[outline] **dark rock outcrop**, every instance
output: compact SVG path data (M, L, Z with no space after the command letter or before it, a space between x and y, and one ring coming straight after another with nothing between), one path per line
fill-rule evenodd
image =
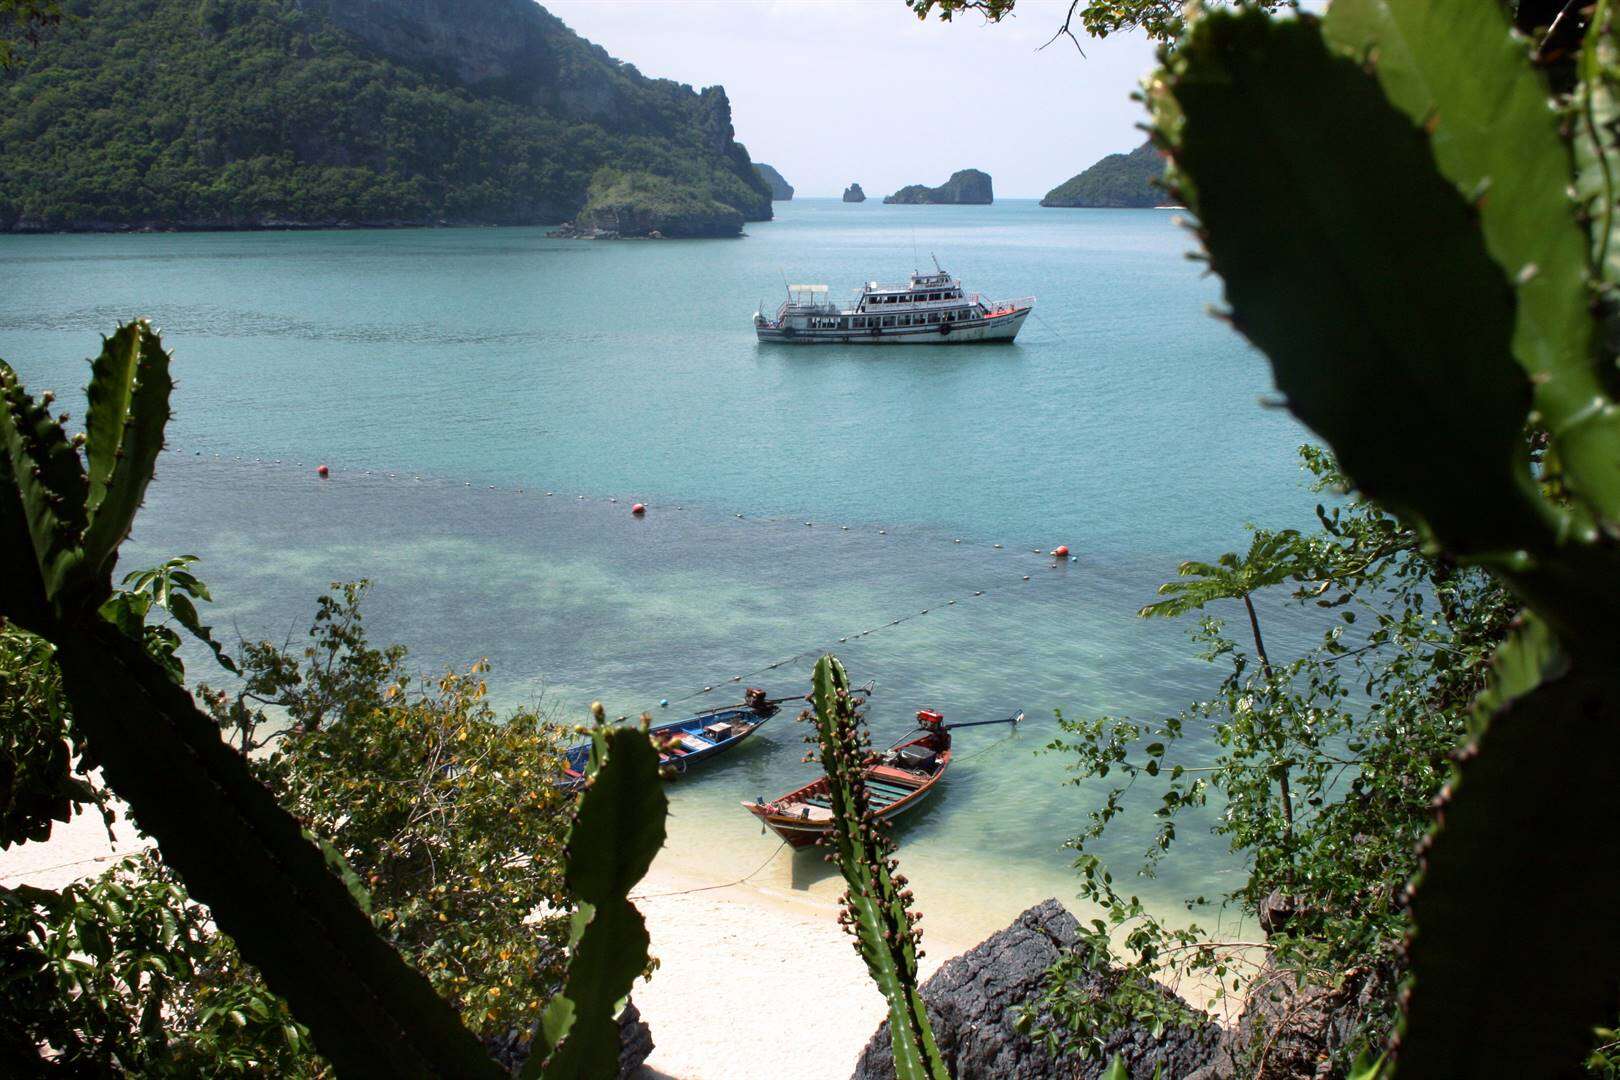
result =
M574 221L574 235L595 238L686 238L735 237L741 234L744 218L735 208L696 193L667 178L641 172L620 173L604 169L592 182L586 205Z
M853 183L845 189L841 200L848 203L857 203L866 201L866 196L859 183Z
M753 167L771 188L771 197L773 201L791 201L795 190L782 175L779 171L770 165L756 162Z
M1044 1047L1017 1031L1015 1024L1021 1009L1036 1000L1046 970L1061 956L1078 948L1078 923L1055 898L1026 910L1010 925L975 948L947 962L922 987L938 1046L956 1080L1048 1080L1059 1077L1092 1080L1102 1074L1113 1054L1121 1054L1132 1076L1151 1076L1159 1066L1165 1079L1184 1077L1204 1064L1214 1053L1221 1037L1215 1023L1167 1030L1157 1039L1144 1027L1112 1032L1101 1055L1054 1060ZM868 1044L856 1065L853 1080L894 1080L888 1027L886 1021ZM1099 988L1118 975L1101 969L1097 974Z
M628 1003L619 1018L620 1038L619 1069L618 1076L624 1080L636 1075L655 1047L649 1028L633 1002ZM520 1038L518 1032L514 1031L504 1035L485 1038L483 1042L493 1058L515 1075L526 1063L537 1032L530 1032L528 1038Z
M993 203L992 179L988 174L976 169L968 169L955 172L945 184L935 188L930 188L923 185L909 185L884 198L885 204L960 204L987 205Z
M1164 157L1149 141L1127 154L1111 154L1052 190L1040 202L1045 207L1080 208L1151 208L1172 201L1170 195L1154 183L1164 174Z

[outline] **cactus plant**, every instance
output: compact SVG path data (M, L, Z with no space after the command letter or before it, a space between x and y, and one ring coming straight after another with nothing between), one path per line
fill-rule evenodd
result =
M1391 1064L1400 1076L1565 1075L1577 1067L1620 992L1620 866L1593 848L1620 832L1620 681L1616 674L1620 565L1620 413L1610 395L1614 358L1600 331L1612 266L1605 244L1613 226L1612 121L1591 124L1573 160L1543 82L1498 5L1467 0L1337 0L1326 20L1212 12L1199 16L1147 90L1158 142L1171 159L1170 185L1196 213L1198 234L1224 286L1232 324L1266 353L1291 410L1326 439L1357 486L1414 525L1433 548L1500 573L1531 611L1524 627L1501 650L1470 741L1441 800L1411 902L1410 988ZM1600 5L1587 56L1613 55L1606 5ZM1526 427L1545 434L1549 450L1539 473L1531 468ZM1595 117L1607 107L1608 83L1585 88Z
M217 728L149 654L98 611L112 593L111 570L150 480L168 416L169 356L149 324L137 322L117 328L93 364L85 433L71 439L49 411L50 394L35 402L9 367L0 364L0 549L8 572L0 577L0 614L53 643L77 729L111 789L128 803L138 826L156 839L167 861L312 1032L320 1051L344 1074L495 1076L499 1071L445 1001L380 938L321 852L248 771L244 760L220 740Z
M898 1080L948 1080L949 1073L936 1046L926 1007L917 985L921 913L911 911L912 895L893 855L894 846L884 822L872 813L862 771L872 752L856 695L852 695L845 668L830 654L816 662L813 681L813 715L816 731L810 741L818 744L820 761L829 779L829 794L835 825L827 858L838 863L847 885L839 922L855 939L855 947L888 1003L892 1051Z
M617 1076L620 1040L616 1019L636 977L647 968L650 939L642 916L627 898L664 842L667 801L659 775L659 757L644 730L631 727L606 728L601 705L593 705L592 753L586 783L567 841L566 879L577 903L571 927L570 956L566 987L547 1005L542 1022L543 1052L531 1054L522 1076L555 1080Z

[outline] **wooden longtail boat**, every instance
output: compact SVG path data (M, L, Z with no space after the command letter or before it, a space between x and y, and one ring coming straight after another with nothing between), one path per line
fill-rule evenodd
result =
M743 705L719 707L682 719L654 725L648 730L660 752L660 764L683 773L691 766L716 756L738 745L778 712L782 701L798 699L767 699L763 689L747 688ZM591 751L590 743L582 743L569 748L566 752L561 786L572 788L583 785Z
M926 709L917 713L918 729L873 757L863 771L872 809L880 819L890 819L922 803L945 775L951 760L951 736L941 714ZM794 848L810 846L832 831L834 822L826 775L770 802L760 799L740 804Z

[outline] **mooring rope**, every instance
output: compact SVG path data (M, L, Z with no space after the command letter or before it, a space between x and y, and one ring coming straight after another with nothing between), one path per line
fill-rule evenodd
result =
M736 880L723 883L658 893L646 894L632 894L627 898L631 900L646 900L685 895L706 891L712 891L744 884L765 869L788 844L784 839L761 864L748 874Z

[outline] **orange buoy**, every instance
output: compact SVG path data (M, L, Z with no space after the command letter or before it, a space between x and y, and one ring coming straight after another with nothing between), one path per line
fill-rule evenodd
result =
M323 464L319 464L316 470L319 477L326 478L329 476L329 469L327 465Z
M1060 545L1051 552L1052 557L1064 558L1069 556L1070 551L1067 545Z
M644 504L638 502L633 505L631 509L632 514L639 516L645 514L646 508Z

